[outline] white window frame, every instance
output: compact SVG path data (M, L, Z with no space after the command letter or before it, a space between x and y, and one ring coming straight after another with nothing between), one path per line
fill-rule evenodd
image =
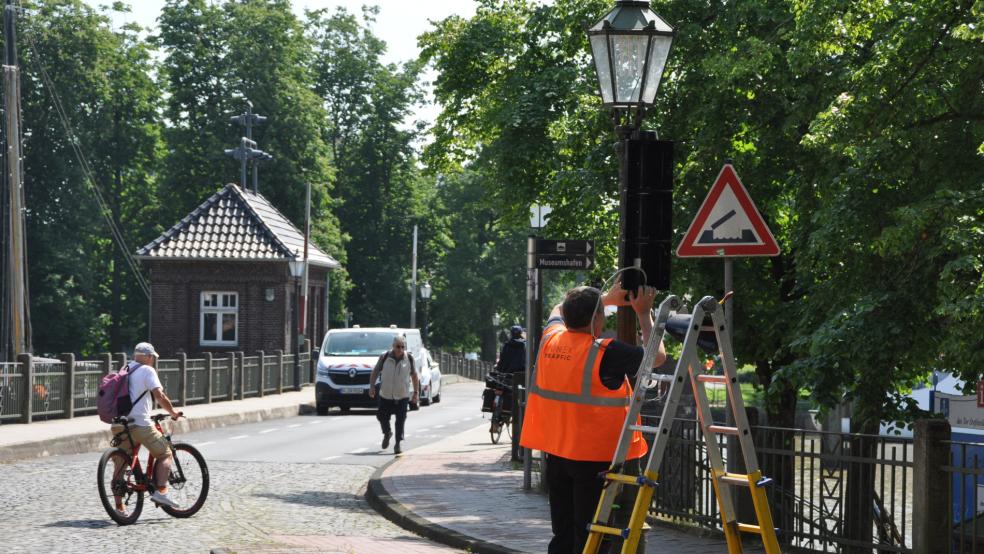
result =
M202 291L200 295L199 342L201 346L238 346L238 325L239 305L238 292L230 291ZM225 314L231 314L235 317L234 337L233 341L222 340L222 321ZM215 332L216 340L205 340L205 318L206 314L216 314L216 327ZM224 298L233 298L235 306L225 306ZM210 305L211 295L216 295L217 306Z

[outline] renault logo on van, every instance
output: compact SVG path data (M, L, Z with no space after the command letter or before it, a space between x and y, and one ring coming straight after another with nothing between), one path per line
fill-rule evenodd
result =
M356 377L357 371L355 368L350 368L348 373L350 378L354 378L353 379Z

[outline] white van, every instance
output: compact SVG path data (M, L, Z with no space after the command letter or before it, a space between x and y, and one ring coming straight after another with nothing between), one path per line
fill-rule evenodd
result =
M394 336L406 335L408 352L412 355L421 380L421 397L430 401L435 397L430 389L429 357L425 352L418 329L405 329L392 326L375 328L349 328L329 330L321 346L317 368L316 393L316 406L318 415L325 415L331 407L337 406L343 411L347 411L352 407L376 408L377 402L368 396L370 374L380 355L391 348ZM423 392L425 378L428 385L428 395ZM418 409L414 404L410 409Z

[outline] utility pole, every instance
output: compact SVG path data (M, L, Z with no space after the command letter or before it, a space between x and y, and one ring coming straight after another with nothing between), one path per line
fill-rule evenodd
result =
M304 262L303 278L301 294L300 319L299 325L301 340L306 336L306 315L307 297L309 273L309 250L311 195L311 185L308 181L306 188L306 209L303 258Z
M15 20L16 12L12 0L7 0L4 13L5 62L3 68L5 107L5 119L8 198L7 231L8 239L7 260L8 300L7 304L10 335L10 352L5 356L12 361L18 354L32 352L26 273L26 241L24 229L24 194L21 171L20 125L20 95L19 72L16 48Z
M418 226L414 224L413 233L412 262L411 304L411 317L410 328L416 328L416 307L417 285L417 248Z

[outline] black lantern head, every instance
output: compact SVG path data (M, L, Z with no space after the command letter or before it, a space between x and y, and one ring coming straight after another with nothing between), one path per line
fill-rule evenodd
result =
M587 31L589 38L604 106L612 108L645 107L654 102L675 33L674 29L649 8L649 2L633 0L617 0L615 7Z

